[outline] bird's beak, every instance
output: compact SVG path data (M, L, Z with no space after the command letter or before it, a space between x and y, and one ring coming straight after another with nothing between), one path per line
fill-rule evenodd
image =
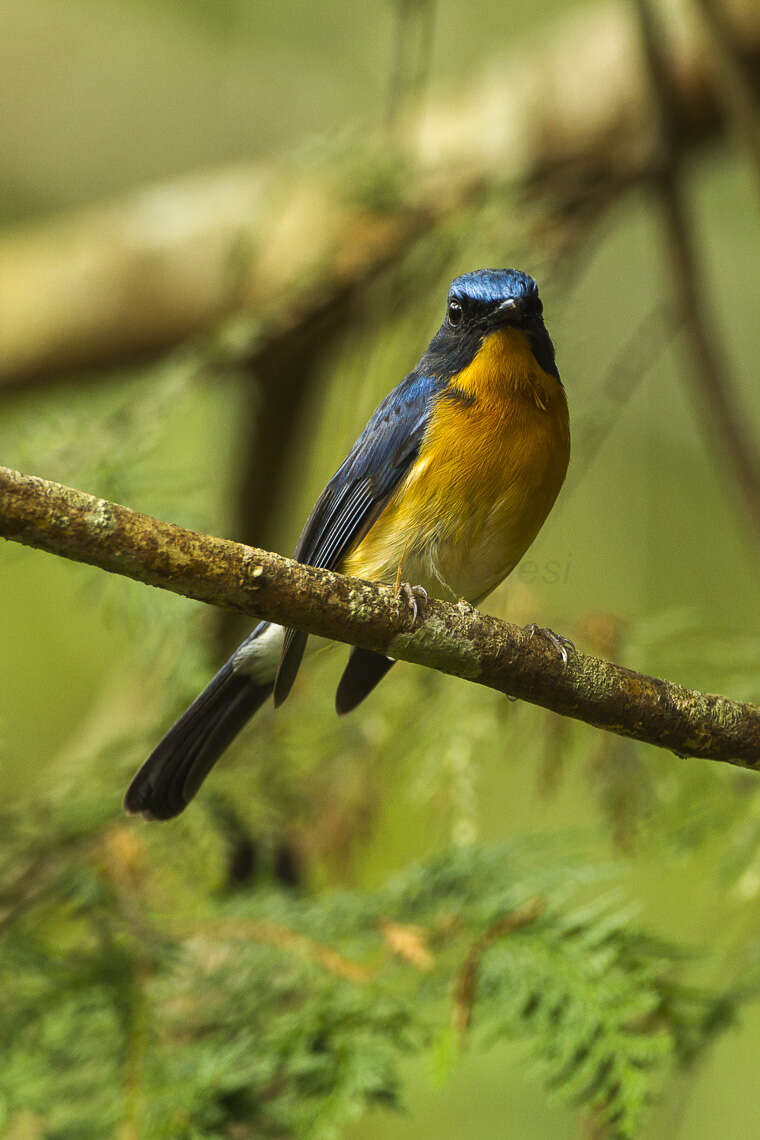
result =
M534 307L534 303L528 298L516 298L512 297L500 302L494 313L494 322L498 325L513 325L521 328L526 327L531 327L541 320Z
M521 320L522 307L517 298L507 298L498 305L495 310L492 310L491 319L492 326L497 327L514 324L519 324Z

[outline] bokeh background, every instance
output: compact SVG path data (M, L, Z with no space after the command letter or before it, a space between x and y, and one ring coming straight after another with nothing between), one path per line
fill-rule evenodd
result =
M264 351L258 307L238 303L168 343L79 367L49 358L37 369L2 372L1 462L209 532L290 551L312 502L381 396L411 368L439 322L449 278L480 265L517 265L538 276L571 408L574 448L568 483L532 551L485 608L522 623L535 620L622 664L736 698L760 701L760 609L757 526L698 381L700 365L679 300L663 205L672 153L696 257L695 288L722 382L757 462L760 220L757 76L726 64L700 4L658 7L662 44L687 24L701 39L695 53L714 87L695 98L695 129L659 139L667 156L657 160L658 91L644 127L629 128L640 155L615 178L582 141L550 177L526 155L500 178L490 163L485 188L442 213L358 282L309 340L301 314L337 285L334 263L293 286L281 272L267 301ZM121 818L120 797L131 772L245 627L227 615L9 543L0 551L0 785L6 997L15 996L11 1062L0 1076L0 1121L8 1137L269 1135L224 1125L156 1125L137 1091L133 1055L114 1052L112 1084L78 1036L75 1005L96 1006L99 981L82 971L72 1006L56 1006L55 971L80 960L90 943L78 916L92 906L92 881L128 883L136 914L202 921L230 895L243 907L272 892L310 901L343 889L369 893L417 859L507 840L608 867L635 924L683 948L688 979L719 990L751 978L760 926L760 804L755 776L634 745L446 677L401 665L354 716L338 722L331 708L344 650L310 659L287 706L261 715L232 750L186 816L159 829ZM471 94L488 74L504 97L513 71L545 75L546 60L579 51L575 20L601 37L613 10L636 44L636 10L616 5L388 0L380 4L246 0L32 0L0 4L0 258L7 283L33 289L36 249L55 248L58 220L86 232L89 206L113 202L118 213L142 187L162 187L158 227L173 225L172 189L255 163L304 191L328 175L388 217L417 184L417 147L429 123L478 113ZM333 1134L354 1137L607 1136L583 1111L547 1095L518 1044L477 1042L445 1065L429 1043L401 1062L403 1112L373 1108ZM750 1001L687 1072L671 1074L637 1136L706 1139L757 1135L760 1104L754 1061L760 1041L760 1012ZM757 63L760 32L748 17L733 46ZM273 338L279 320L305 339L291 358ZM104 1097L101 1132L75 1105ZM80 290L80 265L59 255L67 290ZM268 421L280 379L293 411ZM596 89L588 118L621 94ZM250 457L269 447L264 476ZM111 1036L89 1027L107 1053Z

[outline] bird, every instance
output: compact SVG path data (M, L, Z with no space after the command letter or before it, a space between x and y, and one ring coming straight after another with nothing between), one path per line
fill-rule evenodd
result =
M570 457L569 410L535 279L518 269L482 269L458 275L449 286L443 321L415 368L383 399L315 503L293 554L301 562L403 589L415 618L428 596L479 604L508 576L538 534L563 484ZM123 802L127 812L155 820L169 820L184 810L226 748L271 694L280 706L294 684L308 636L262 620L156 746L130 783ZM395 662L384 655L354 647L337 688L336 709L340 715L353 709L371 692ZM543 630L566 658L566 642Z

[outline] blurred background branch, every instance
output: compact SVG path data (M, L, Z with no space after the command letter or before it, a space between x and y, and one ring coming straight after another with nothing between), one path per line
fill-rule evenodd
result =
M705 38L707 49L712 56L719 96L724 107L728 125L750 160L757 183L757 188L760 193L760 115L757 104L757 71L748 62L735 28L723 5L713 0L695 0L705 25Z
M707 433L715 437L725 462L732 470L755 533L755 540L760 543L760 454L736 401L728 357L722 348L707 287L700 269L693 225L684 187L682 154L678 144L681 130L680 112L677 93L673 88L662 29L652 11L650 0L637 0L645 55L652 87L654 138L658 148L650 179L662 213L666 253L673 291L692 354L693 368L687 369L700 399ZM728 105L729 115L748 129L746 101L737 97Z
M408 252L414 240L483 192L523 182L534 196L611 198L652 173L661 163L661 148L651 139L650 98L642 76L636 24L627 6L605 4L575 15L542 42L540 56L517 55L485 70L481 78L427 109L413 166L372 144L324 169L299 167L295 161L243 165L148 188L119 201L6 236L0 246L0 387L46 381L78 370L148 357L214 328L233 314L249 314L254 324L246 352L267 351L313 318L337 294L344 294ZM720 126L722 97L692 25L681 23L673 31L663 63L674 116L668 140L674 158L713 137ZM760 13L752 0L733 0L723 19L731 27L736 56L750 75L760 73ZM355 192L370 170L387 189L379 202L377 188L363 200Z

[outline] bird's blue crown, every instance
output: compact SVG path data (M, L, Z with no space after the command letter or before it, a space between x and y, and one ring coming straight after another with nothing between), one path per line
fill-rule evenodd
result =
M519 299L537 296L538 290L535 280L524 272L514 269L492 269L486 268L461 275L454 279L450 288L449 295L455 297L466 297L477 302L497 302L512 298Z

